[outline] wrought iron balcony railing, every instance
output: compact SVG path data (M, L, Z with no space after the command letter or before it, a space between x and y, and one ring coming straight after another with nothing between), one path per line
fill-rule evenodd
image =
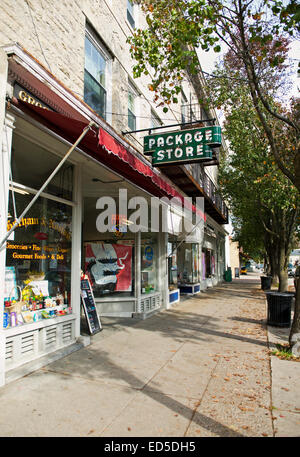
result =
M224 201L219 193L217 188L211 179L200 166L194 165L187 168L189 172L193 178L199 185L203 190L204 197L210 201L217 209L221 214L225 221L228 221L228 209Z

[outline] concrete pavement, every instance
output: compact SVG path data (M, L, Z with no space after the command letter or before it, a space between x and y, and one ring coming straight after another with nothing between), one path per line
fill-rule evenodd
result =
M183 300L172 309L157 314L146 320L102 318L103 331L92 337L92 344L22 378L12 382L0 389L0 436L18 436L131 437L253 437L300 436L300 362L282 360L270 355L269 344L286 340L288 332L266 326L266 306L265 295L260 289L259 277L251 274L208 290L192 298Z

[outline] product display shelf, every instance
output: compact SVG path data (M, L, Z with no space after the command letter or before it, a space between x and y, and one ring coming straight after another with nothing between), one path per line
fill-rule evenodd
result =
M24 328L30 325L35 324L46 321L52 321L53 323L53 319L61 317L64 317L71 314L68 310L69 306L67 305L57 305L59 306L49 307L37 310L30 310L22 311L21 313L22 315L22 312L30 313L33 319L33 321L29 322L18 323L18 325L14 325L14 326L9 325L8 327L4 328L4 331L8 332L7 331L16 329L21 328L25 329ZM48 314L51 310L53 312L66 311L66 313L64 314L57 314L49 315L49 317L45 318L42 316L42 312L45 312L45 310Z

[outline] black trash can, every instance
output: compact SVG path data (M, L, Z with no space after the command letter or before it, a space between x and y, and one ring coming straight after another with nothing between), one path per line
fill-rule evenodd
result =
M270 290L271 288L272 281L272 277L270 276L261 276L261 289L264 290Z
M283 327L289 327L291 323L291 311L293 296L293 294L288 293L284 293L273 291L269 291L271 292L266 292L267 302L267 324L272 326Z

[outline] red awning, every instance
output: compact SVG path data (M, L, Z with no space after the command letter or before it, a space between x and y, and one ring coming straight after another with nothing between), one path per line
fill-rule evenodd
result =
M103 128L99 128L99 131L96 127L88 132L81 142L78 147L95 159L109 168L153 195L159 197L165 196L172 197L176 197L183 201L183 196L159 174L159 172L146 163L136 155L127 149L107 132ZM20 100L13 99L13 103L45 126L73 144L85 127L89 124L88 120L82 121L66 116L62 114L39 107ZM205 215L197 211L205 220ZM193 212L197 210L193 205Z

